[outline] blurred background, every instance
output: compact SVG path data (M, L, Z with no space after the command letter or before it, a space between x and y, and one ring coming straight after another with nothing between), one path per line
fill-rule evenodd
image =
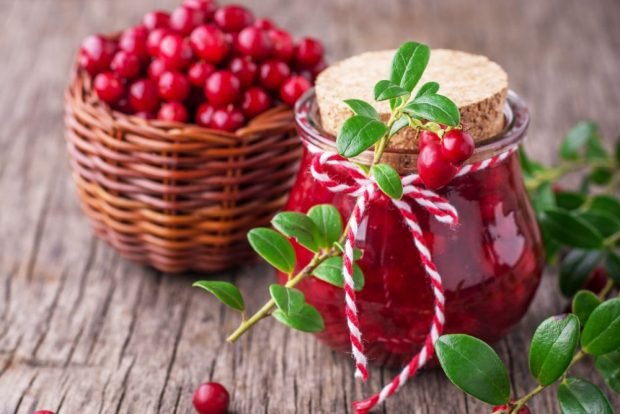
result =
M190 291L188 278L171 278L124 261L92 236L78 205L70 175L63 137L63 93L78 45L87 34L113 32L138 23L149 9L175 9L179 0L0 0L0 110L5 124L0 133L0 367L0 413L28 413L37 406L65 407L63 413L189 412L192 388L207 375L222 378L233 390L234 412L340 412L363 392L353 383L349 360L280 327L260 330L240 347L225 349L220 332L234 326L235 318L222 312L214 316L203 294ZM507 70L511 87L529 103L532 121L527 145L533 158L548 162L555 158L555 150L564 133L579 119L597 120L608 144L620 134L620 88L617 83L620 64L620 0L470 0L311 0L239 0L258 16L267 16L299 38L308 34L324 41L330 62L364 51L397 47L404 40L417 40L435 47L459 49L488 56ZM498 347L519 368L513 374L518 393L532 388L527 376L524 344L542 315L548 315L564 306L552 294L556 281L545 281L529 317L512 336ZM431 374L389 403L384 413L463 413L445 405L454 391L439 375ZM239 278L242 289L263 292L270 276L258 276L256 268L241 269ZM301 361L286 361L280 346L267 353L261 344L288 343L291 334ZM532 404L533 413L556 413L557 407L544 398ZM472 413L483 412L483 407L458 394ZM308 366L309 361L328 360L330 365ZM329 381L319 396L313 393L323 381ZM387 380L392 373L387 372L374 381ZM260 304L262 297L256 297L249 306Z

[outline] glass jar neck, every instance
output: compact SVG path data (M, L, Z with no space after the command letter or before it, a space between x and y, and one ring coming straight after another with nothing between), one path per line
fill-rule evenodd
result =
M505 125L503 131L496 136L477 143L474 154L468 162L472 163L486 159L498 154L515 145L519 144L524 138L529 122L529 114L527 106L517 94L510 90L507 96L507 100L504 110ZM295 109L295 118L302 142L307 146L313 146L323 151L336 152L336 146L335 137L324 130L321 125L319 111L315 93L313 89L305 94L297 103ZM393 149L389 148L383 154L381 162L391 165L401 174L408 174L416 171L417 149ZM356 162L368 165L373 161L373 150L367 150L352 160Z

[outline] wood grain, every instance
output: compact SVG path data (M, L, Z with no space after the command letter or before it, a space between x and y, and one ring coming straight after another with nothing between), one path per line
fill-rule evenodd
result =
M225 344L223 335L237 324L236 316L190 285L201 275L170 277L127 262L93 237L77 204L62 138L62 95L74 50L82 37L91 32L108 32L135 23L146 10L156 7L173 8L175 0L0 0L1 111L5 123L0 138L0 347L0 414L16 414L44 408L63 413L191 413L191 390L204 379L223 382L231 392L233 413L345 413L353 400L368 394L390 379L393 372L373 368L370 384L363 387L353 381L350 358L334 353L309 337L267 321L233 346ZM539 160L550 161L562 134L579 118L597 119L609 142L620 130L617 116L620 100L616 69L620 66L620 4L616 0L480 1L383 0L379 2L344 0L287 1L283 0L246 0L247 4L298 34L317 34L327 42L332 60L367 50L391 48L408 39L487 55L508 70L512 87L529 102L533 120L527 145ZM454 389L436 369L422 374L382 408L382 413L486 413L490 409ZM512 334L495 346L509 366L518 395L534 386L527 372L527 343L535 325L548 315L561 312L566 304L557 292L554 268L547 274L530 312ZM256 264L217 278L237 281L246 294L251 309L261 304L272 276L266 267ZM536 414L559 413L552 391L536 398L530 406ZM588 363L578 366L578 373L601 383Z

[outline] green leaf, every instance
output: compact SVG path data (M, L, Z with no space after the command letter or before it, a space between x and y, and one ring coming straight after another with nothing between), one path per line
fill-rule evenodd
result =
M620 350L596 357L596 367L610 389L617 393L620 393Z
M609 214L598 211L586 211L588 212L578 213L577 216L583 219L590 224L600 232L603 237L608 237L619 231L620 231L620 218L613 216Z
M576 210L584 204L586 200L586 196L578 192L564 191L559 192L555 193L555 198L557 206L562 209L567 210Z
M617 350L620 346L620 299L616 298L606 301L601 304L593 311L584 327L581 340L581 345L584 351L592 355L599 356Z
M327 259L317 266L313 272L313 276L337 287L344 288L344 280L342 272L343 266L343 260L342 256L335 256ZM354 264L353 279L355 291L361 291L364 286L364 276L360 267L356 264Z
M603 146L600 135L597 129L597 134L590 137L586 144L586 158L588 161L607 160L609 156L607 149Z
M616 198L612 196L606 195L598 195L592 198L588 211L594 212L605 213L611 215L615 217L620 217L620 201Z
M364 101L357 99L349 99L344 101L344 102L355 114L374 119L379 120L380 118L378 113L374 107L368 103Z
M544 170L544 167L539 163L532 160L527 154L523 146L519 147L520 164L523 171L526 177L532 177L537 173Z
M287 287L277 284L272 284L269 288L270 294L277 307L286 314L294 313L300 310L305 304L305 297L303 293L297 289Z
M606 397L599 388L587 381L572 377L568 377L560 384L557 394L561 410L563 414L614 414L612 407Z
M584 326L589 318L593 310L602 302L600 298L592 292L587 290L580 290L574 297L572 303L572 310L574 314L578 317L582 326Z
M616 142L614 146L615 160L617 164L620 164L620 138L616 140Z
M308 212L308 216L314 223L318 229L320 246L324 248L330 248L340 237L343 231L343 225L341 216L337 208L332 205L326 204L313 206Z
M602 251L590 250L572 249L563 260L560 266L559 279L560 289L563 294L568 297L572 297L577 291L583 287L588 277L599 263L602 257Z
M388 134L389 138L395 135L403 128L409 125L409 121L407 117L406 116L402 116L392 124L392 126Z
M339 154L345 157L350 158L358 155L369 148L382 138L387 133L387 128L385 124L375 119L359 115L355 115L344 122L337 140L337 147Z
M233 309L240 311L244 311L245 307L243 298L240 292L236 286L228 282L218 281L197 281L192 286L201 288L211 293L212 294L223 303Z
M285 273L291 273L294 269L296 261L296 256L293 248L291 244L285 237L273 230L268 228L255 228L250 231L247 236L250 244L257 253L270 264L279 270Z
M605 267L607 271L609 276L615 283L620 285L620 254L615 251L609 251L606 256Z
M288 237L295 238L299 244L316 253L319 249L320 236L319 230L315 223L309 217L304 214L296 212L281 212L274 217L271 222L275 229Z
M312 306L306 303L298 310L296 312L287 314L280 309L275 310L272 315L275 319L284 325L303 332L321 332L324 328L324 322L320 313Z
M598 185L604 185L608 184L611 180L613 176L613 170L609 168L605 167L598 167L593 170L590 175L590 180L594 183Z
M375 85L374 90L374 97L376 101L382 101L408 95L411 93L400 86L388 80L381 80Z
M574 315L570 315L560 318L555 316L547 319L536 329L532 339L529 354L529 368L531 373L541 385L546 386L550 385L562 376L570 364L579 339L580 325L578 318Z
M589 249L596 249L603 247L603 239L601 234L591 225L584 220L573 215L568 212L557 209L550 209L540 214L540 223L545 233L551 238L564 245L580 248Z
M560 148L560 157L565 160L576 160L580 158L580 154L590 139L598 136L598 128L595 123L587 121L581 121L571 128L562 142Z
M392 62L390 74L390 81L398 85L407 91L411 93L419 81L428 63L430 56L430 49L428 46L414 42L407 42L402 44L394 56Z
M388 165L386 164L377 164L372 167L372 175L374 176L379 187L385 194L394 199L400 199L403 194L403 189L401 180L398 172Z
M415 97L416 98L426 95L435 95L439 91L440 85L436 82L428 82L423 85L420 88L417 93Z
M465 392L484 402L493 405L501 405L507 403L510 397L510 383L506 368L494 350L489 345L478 339L464 334L442 335L436 342L437 356L444 371L452 383Z
M555 199L555 195L552 189L551 184L547 182L539 186L534 192L532 199L532 203L534 207L537 212L542 212L546 210L554 207L556 203Z
M460 114L458 108L455 103L445 96L439 95L424 95L405 105L404 111L415 117L455 127L459 125L460 121Z

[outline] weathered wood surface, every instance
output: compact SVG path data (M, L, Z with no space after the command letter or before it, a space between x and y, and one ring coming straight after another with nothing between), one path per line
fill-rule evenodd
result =
M393 372L374 368L369 386L354 384L350 359L334 353L308 336L292 332L268 320L233 347L224 343L224 333L234 328L237 317L189 285L198 276L170 277L127 262L93 237L77 204L65 154L62 132L62 95L75 46L87 33L125 28L153 6L172 8L176 0L0 0L0 81L0 109L4 121L0 141L0 413L27 413L43 407L63 413L191 413L191 392L200 381L211 379L225 383L232 393L232 413L345 413L352 400L365 395L390 379ZM439 47L450 47L485 54L500 62L510 74L512 87L528 100L533 118L528 146L542 160L549 161L562 133L576 120L589 117L600 122L608 138L620 131L618 73L620 65L620 2L613 0L496 1L315 0L311 2L283 0L246 0L259 13L271 16L298 35L312 33L325 38L332 60L365 50L393 47L405 39L417 39ZM488 409L454 389L438 371L430 371L408 385L382 409L384 413L485 413ZM527 342L535 326L544 316L562 311L565 304L556 291L555 275L549 272L528 315L509 337L496 345L509 367L519 395L534 386L526 367ZM258 265L239 269L233 277L249 295L249 307L258 306L266 297L266 285L272 280L265 267ZM535 399L531 406L536 414L559 413L551 391ZM586 363L578 372L599 382Z

